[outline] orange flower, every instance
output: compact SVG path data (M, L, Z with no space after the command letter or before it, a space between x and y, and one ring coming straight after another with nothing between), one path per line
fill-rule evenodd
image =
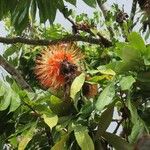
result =
M78 63L82 56L80 52L78 46L77 48L74 44L70 44L66 43L68 44L60 44L52 45L48 47L41 52L41 56L37 57L36 62L35 73L40 82L44 87L49 88L57 89L71 83L71 81L75 78L78 68Z

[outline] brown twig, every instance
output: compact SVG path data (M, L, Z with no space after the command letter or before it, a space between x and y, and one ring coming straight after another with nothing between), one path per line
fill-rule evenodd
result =
M116 127L113 133L114 134L116 134L120 126L124 120L124 118L123 118L119 121L121 122L118 122Z
M2 66L11 76L12 74L12 76L20 86L22 89L25 89L31 92L33 92L33 91L29 84L24 80L22 76L19 72L19 71L15 69L15 67L8 63L7 59L6 61L0 54L0 66Z
M55 40L39 39L29 39L22 37L16 37L10 38L4 37L0 37L0 43L9 44L14 44L19 43L31 45L36 45L47 46L53 44L59 43L60 42L64 42L79 41L85 42L93 44L103 45L104 47L108 47L112 46L112 42L110 41L102 41L101 39L90 37L92 36L84 36L84 37L80 35L68 35L63 38Z

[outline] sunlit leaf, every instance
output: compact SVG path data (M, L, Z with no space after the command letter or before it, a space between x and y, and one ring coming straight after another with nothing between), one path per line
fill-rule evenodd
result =
M74 99L75 99L76 94L80 91L84 83L85 79L85 74L83 73L81 74L77 77L75 78L71 86L70 95L71 98Z
M146 47L143 39L140 35L141 34L139 34L136 32L131 32L128 37L128 39L131 45L135 46L138 50L142 52L143 51L144 51Z
M133 84L136 80L131 76L125 76L127 77L123 77L120 82L121 89L124 90L129 90Z
M54 114L43 114L42 116L43 118L45 123L52 129L53 127L57 125L58 120L58 116Z
M74 134L77 142L81 149L82 150L94 150L94 145L92 140L88 133L88 129L87 131L86 127L81 126L77 126L74 131Z

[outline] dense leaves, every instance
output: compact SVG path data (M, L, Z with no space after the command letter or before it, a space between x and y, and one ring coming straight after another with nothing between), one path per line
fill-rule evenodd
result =
M73 8L77 6L78 0L15 0L11 1L5 0L0 0L0 20L4 21L7 31L8 37L18 36L19 34L23 37L31 39L42 39L57 40L62 48L67 43L61 43L61 39L68 35L72 36L70 43L75 45L75 50L68 59L75 55L76 52L83 56L78 63L78 67L72 62L67 62L66 68L56 71L60 65L62 68L62 62L56 64L55 69L52 74L60 74L64 77L61 81L66 81L64 85L60 89L52 88L46 89L40 84L35 76L35 67L37 58L43 53L43 49L47 50L46 46L27 45L20 43L9 45L4 45L4 52L2 55L5 61L11 64L22 76L32 90L29 91L22 88L12 70L8 73L3 71L1 78L0 85L0 149L17 149L22 150L26 149L37 150L41 149L64 150L96 150L101 149L132 150L137 144L142 134L149 138L150 124L150 47L147 43L148 35L146 39L143 34L139 33L140 29L136 29L132 30L135 23L132 17L119 23L116 19L117 14L122 11L117 4L113 5L107 13L99 13L96 8L102 5L107 0L83 0L85 6L89 6L95 11L91 17L84 13L77 15L69 6ZM68 28L54 22L58 11L68 20L72 23L72 32L67 31ZM89 43L73 41L75 34L81 38L88 38ZM6 71L10 67L0 60L0 64ZM90 38L99 39L98 43L90 44L91 40ZM111 46L105 43L111 42ZM52 78L45 75L44 78ZM55 62L56 57L51 62ZM43 64L43 70L45 69Z

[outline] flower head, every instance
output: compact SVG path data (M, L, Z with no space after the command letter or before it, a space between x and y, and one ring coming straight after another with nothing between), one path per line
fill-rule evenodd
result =
M42 50L41 54L36 60L35 75L36 73L37 78L44 87L49 88L57 89L64 86L66 84L70 84L72 80L76 77L78 69L78 63L82 56L80 52L78 47L74 44L70 44L66 43L68 44L60 44L52 45L43 50Z

